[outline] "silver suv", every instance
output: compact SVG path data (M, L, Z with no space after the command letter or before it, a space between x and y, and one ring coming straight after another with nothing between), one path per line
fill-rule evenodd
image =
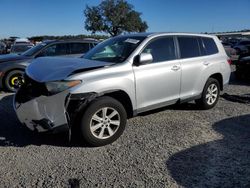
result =
M39 132L65 130L79 130L83 139L92 146L99 146L111 143L117 139L124 131L127 119L143 112L173 104L186 102L194 100L203 109L209 109L215 106L219 98L220 91L223 90L223 86L229 82L230 72L229 60L220 41L214 36L195 34L171 33L156 33L154 34L145 34L125 35L112 38L100 43L81 58L54 58L48 57L35 59L26 70L25 83L16 94L14 104L19 120L30 129Z

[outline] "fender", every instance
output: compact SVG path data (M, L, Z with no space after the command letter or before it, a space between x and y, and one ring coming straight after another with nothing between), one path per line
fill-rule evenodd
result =
M106 90L108 91L98 93L94 92L85 93L73 94L69 93L69 94L66 99L65 104L66 108L66 112L68 113L69 122L70 125L68 126L72 127L78 119L77 115L82 114L78 112L83 112L91 102L97 98L98 98L105 95L112 94L112 93L121 91L123 91L118 89L116 90ZM131 103L131 99L129 97L129 99Z

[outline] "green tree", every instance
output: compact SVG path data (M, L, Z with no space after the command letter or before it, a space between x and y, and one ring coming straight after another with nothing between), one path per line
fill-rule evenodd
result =
M145 32L148 27L147 23L141 19L141 13L135 11L133 6L124 0L104 0L97 6L93 6L91 7L87 5L84 13L86 18L85 23L85 27L87 31L92 31L93 35L97 32L105 32L111 35L111 36L115 36L120 34L124 32Z

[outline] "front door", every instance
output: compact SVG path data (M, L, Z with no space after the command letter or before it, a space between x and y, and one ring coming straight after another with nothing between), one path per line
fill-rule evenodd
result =
M135 76L136 84L136 92L137 108L139 112L148 110L160 107L175 102L179 99L180 91L181 70L180 61L177 59L175 45L173 37L161 37L151 40L142 51L141 53L151 53L153 58L153 62L149 64L137 66L133 66Z

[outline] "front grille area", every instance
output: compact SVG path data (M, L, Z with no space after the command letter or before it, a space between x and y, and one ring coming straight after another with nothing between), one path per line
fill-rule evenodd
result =
M21 87L16 95L16 101L19 103L24 103L28 101L43 95L46 96L48 96L48 91L45 85L45 83L41 83L34 80L29 77L25 73L24 78L24 83Z

